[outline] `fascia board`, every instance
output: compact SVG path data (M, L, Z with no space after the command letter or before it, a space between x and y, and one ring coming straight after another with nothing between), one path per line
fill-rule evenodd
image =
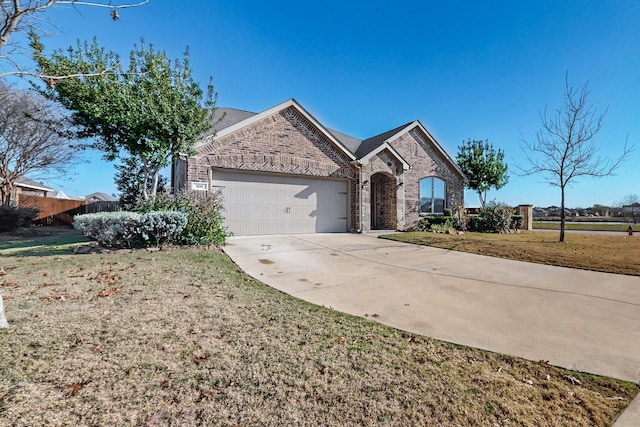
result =
M302 114L315 126L324 134L324 136L337 146L344 154L348 156L350 160L356 160L355 154L353 154L339 141L318 121L298 103L295 99L291 99L292 105Z
M27 180L31 182L36 182L34 183L39 184L35 181L21 176L20 175L14 183L14 186L17 187L25 188L42 191L56 191L53 189L42 185L38 185L30 184L23 180ZM4 182L4 178L0 178L0 183Z
M17 187L26 188L34 190L50 192L51 191L55 191L55 190L51 188L38 186L34 185L20 183L16 183L15 186Z
M393 155L395 157L401 162L403 166L403 170L407 170L411 167L398 152L390 145L388 141L385 142L370 152L360 159L363 164L368 164L370 159L377 154L385 150L386 149L390 151Z

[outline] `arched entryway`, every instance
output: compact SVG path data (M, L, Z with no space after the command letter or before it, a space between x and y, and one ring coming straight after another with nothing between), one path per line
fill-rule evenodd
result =
M396 180L392 175L380 172L372 175L370 179L370 194L371 230L391 230L397 228L397 203Z

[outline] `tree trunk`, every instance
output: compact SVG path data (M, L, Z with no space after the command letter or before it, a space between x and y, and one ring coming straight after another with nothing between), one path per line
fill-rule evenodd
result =
M11 203L11 193L13 190L13 186L8 184L5 181L0 187L1 201L1 205L5 206L9 206Z
M7 328L10 326L9 325L6 318L4 310L3 301L2 295L0 293L0 328Z
M149 176L150 171L148 166L147 161L144 157L140 156L143 164L142 170L143 174L143 186L142 190L143 194L143 199L145 200L149 200L148 186Z
M151 189L151 197L155 197L157 195L157 191L159 176L159 170L157 169L153 171Z
M565 190L564 186L561 186L561 205L560 210L561 208L560 217L561 221L560 222L560 236L559 240L560 242L564 242L565 238L565 217L566 219L565 210Z
M479 199L481 204L481 208L484 208L486 203L486 190L484 193L484 198L483 196L483 192L480 190L478 190Z

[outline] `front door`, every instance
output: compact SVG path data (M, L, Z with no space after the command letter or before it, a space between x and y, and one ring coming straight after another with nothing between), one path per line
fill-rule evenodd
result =
M371 230L389 230L396 229L396 206L397 200L395 178L384 173L377 173L371 176L370 183L370 196Z

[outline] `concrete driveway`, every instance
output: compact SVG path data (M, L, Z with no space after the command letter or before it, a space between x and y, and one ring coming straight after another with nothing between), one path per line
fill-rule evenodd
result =
M373 235L343 234L315 234L307 235L233 237L223 249L248 274L268 285L309 302L371 319L397 328L442 340L535 360L547 360L553 365L636 382L640 381L640 278L519 262L383 240ZM633 412L640 416L640 402L636 399Z

